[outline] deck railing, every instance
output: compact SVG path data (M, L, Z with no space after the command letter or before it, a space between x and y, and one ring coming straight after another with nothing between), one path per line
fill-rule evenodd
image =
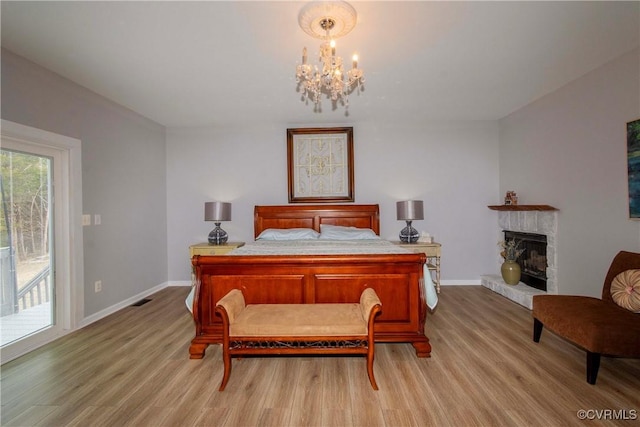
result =
M21 310L48 302L50 299L50 267L48 266L42 270L21 289L18 293L18 299Z

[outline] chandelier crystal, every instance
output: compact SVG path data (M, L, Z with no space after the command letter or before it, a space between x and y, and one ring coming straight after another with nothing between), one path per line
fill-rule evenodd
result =
M321 98L324 93L331 100L335 110L338 101L348 109L348 96L355 90L360 91L365 81L363 69L358 68L358 55L353 55L351 67L345 74L343 59L336 55L336 46L331 34L331 30L337 30L333 37L341 36L347 33L355 26L356 12L348 3L340 1L332 2L313 2L303 9L299 16L299 23L302 29L309 34L324 40L320 46L319 59L321 66L313 66L308 63L307 47L303 48L302 63L296 66L296 74L297 90L302 93L302 100L306 102L310 99L314 104L314 111L321 111Z

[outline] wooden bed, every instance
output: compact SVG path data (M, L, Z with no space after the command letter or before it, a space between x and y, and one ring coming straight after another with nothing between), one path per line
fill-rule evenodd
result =
M423 284L423 268L427 257L422 253L401 254L331 255L250 255L194 256L192 260L196 275L193 311L196 332L189 349L191 359L202 358L209 344L222 343L222 319L215 311L216 303L232 289L241 289L248 304L271 303L334 303L357 302L364 288L374 288L382 303L382 312L375 322L375 342L410 342L415 349L418 357L430 357L431 346L424 330L427 313L425 292ZM267 228L312 228L319 232L321 224L341 225L368 228L379 234L379 205L285 205L281 206L256 206L254 214L254 231L256 237Z

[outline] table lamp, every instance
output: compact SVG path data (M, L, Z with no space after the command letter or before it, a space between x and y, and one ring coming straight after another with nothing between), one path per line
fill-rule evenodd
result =
M424 219L423 206L423 201L413 200L401 201L397 202L397 219L406 221L407 226L401 230L399 237L401 242L406 243L415 243L418 241L419 235L418 231L411 225L413 220L420 220Z
M223 202L215 202L205 202L204 219L206 221L214 221L216 227L209 233L208 238L209 243L212 244L218 245L226 243L228 239L228 235L224 230L220 228L220 223L223 221L231 221L231 203Z

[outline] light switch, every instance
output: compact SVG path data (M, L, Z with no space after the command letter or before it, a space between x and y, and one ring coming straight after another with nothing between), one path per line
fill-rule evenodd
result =
M91 224L91 215L89 214L83 214L82 217L82 225L85 226L90 226Z
M94 217L94 225L100 225L101 223L101 215L99 214L95 214Z

